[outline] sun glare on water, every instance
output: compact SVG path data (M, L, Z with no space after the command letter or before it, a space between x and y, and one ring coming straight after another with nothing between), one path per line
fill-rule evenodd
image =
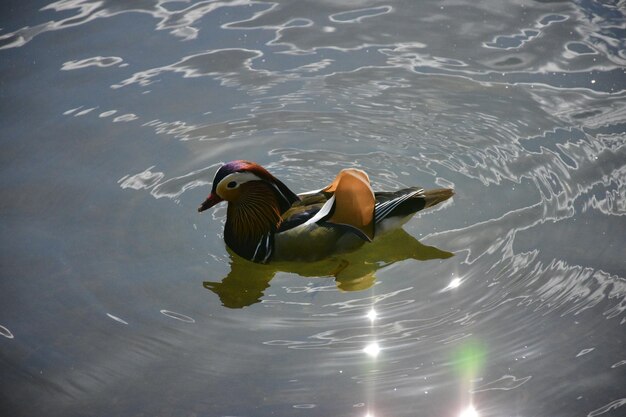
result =
M470 405L462 411L459 415L459 417L479 417L479 415L475 408L474 409L473 405Z
M372 358L376 358L380 352L380 346L375 342L368 344L362 351Z

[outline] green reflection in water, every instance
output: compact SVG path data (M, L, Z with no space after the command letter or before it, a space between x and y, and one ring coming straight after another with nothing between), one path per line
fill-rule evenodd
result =
M390 232L376 239L373 243L365 245L357 251L315 262L279 262L266 265L253 263L242 258L229 251L231 259L231 272L220 282L204 281L203 286L218 295L223 305L230 308L242 308L259 302L270 282L277 272L295 273L303 277L334 277L338 288L344 291L357 291L367 289L374 284L376 270L402 260L413 259L418 260L445 259L453 256L452 253L430 246L424 245L401 228Z
M452 360L459 375L460 387L460 402L464 407L458 417L478 417L478 413L476 409L472 393L473 389L473 384L484 365L487 355L487 350L484 344L474 339L470 339L464 341L452 354Z
M468 340L463 343L453 354L454 363L458 373L464 378L471 379L477 375L485 361L486 351L484 345L477 341L473 340Z

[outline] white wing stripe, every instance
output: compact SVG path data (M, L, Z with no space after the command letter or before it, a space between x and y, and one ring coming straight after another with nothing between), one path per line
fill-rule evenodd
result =
M270 256L272 252L270 245L270 236L269 232L266 236L266 255L263 260L263 263L266 263Z
M259 241L259 242L256 247L255 251L252 257L252 260L255 261L256 259L257 254L260 248L262 241L263 243L263 239L262 237Z
M377 221L382 218L383 218L396 207L408 198L409 195L405 195L403 196L389 201L387 205L381 210L377 210L375 216L375 220Z
M423 192L423 188L404 195L395 199L384 202L376 205L375 210L375 223L379 222L386 217L386 216L403 202L410 198Z
M323 218L329 214L334 204L335 200L335 196L333 195L314 216L304 223L304 225L314 224L315 223Z

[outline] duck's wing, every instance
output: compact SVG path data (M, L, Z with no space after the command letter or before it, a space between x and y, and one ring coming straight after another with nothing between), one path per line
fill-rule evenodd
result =
M292 222L293 227L300 224L310 224L317 223L324 226L333 227L352 232L367 241L372 241L374 234L374 212L375 198L366 173L357 169L345 169L340 172L332 183L323 189L300 195L301 201L292 207L291 218L301 220L297 223Z
M319 190L303 194L299 194L300 201L293 204L290 209L285 212L282 216L282 221L277 233L280 233L296 227L308 221L316 215L332 195L333 194L321 192L323 190Z
M375 223L379 225L383 220L395 217L400 218L404 218L413 214L421 210L435 205L452 197L454 193L452 189L441 189L425 190L420 187L413 187L392 192L379 192L375 193L376 201L374 219Z

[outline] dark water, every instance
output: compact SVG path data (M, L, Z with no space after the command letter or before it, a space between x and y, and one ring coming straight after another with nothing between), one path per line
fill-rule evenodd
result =
M2 3L0 17L1 262L0 313L0 411L3 416L343 416L368 417L421 416L622 416L626 411L626 22L624 1L234 1L71 1ZM220 162L244 158L258 161L298 192L322 187L343 167L365 168L377 190L413 185L455 187L457 195L437 210L423 213L385 241L358 253L316 264L255 267L229 256L221 239L224 207L200 216L196 211Z

